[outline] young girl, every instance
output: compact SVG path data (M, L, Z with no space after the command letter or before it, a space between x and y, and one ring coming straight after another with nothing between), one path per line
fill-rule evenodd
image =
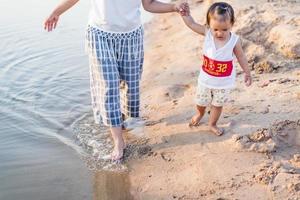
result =
M230 91L235 85L236 70L233 64L234 55L236 57L241 67L245 73L244 80L246 86L250 86L252 81L250 71L248 67L246 58L242 48L241 41L237 35L230 31L235 21L234 12L232 6L227 3L222 2L218 2L211 5L207 12L206 19L206 26L196 23L189 13L182 17L186 25L195 32L201 35L205 36L203 50L203 65L201 66L199 75L196 99L197 109L197 114L192 117L190 124L192 126L197 126L204 115L206 107L211 104L209 123L210 130L219 137L225 131L217 126L217 122L221 114L223 105L228 101ZM184 5L189 9L188 8L188 4Z

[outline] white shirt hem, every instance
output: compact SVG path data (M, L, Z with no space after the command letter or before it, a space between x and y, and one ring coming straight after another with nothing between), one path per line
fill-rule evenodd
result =
M208 85L199 81L199 83L198 84L205 87L212 89L232 89L236 87L236 85L234 84L226 86L214 86Z
M88 26L90 26L98 29L105 32L112 33L129 33L134 31L138 29L144 25L141 23L132 29L127 31L116 31L106 30L101 27L100 27L97 25L93 23L89 22L88 21Z

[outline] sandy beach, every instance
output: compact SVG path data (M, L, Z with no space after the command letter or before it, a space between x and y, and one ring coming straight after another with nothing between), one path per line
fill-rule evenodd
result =
M243 73L237 63L237 86L232 92L230 101L225 108L218 124L226 130L225 135L218 137L209 132L207 127L208 115L204 117L202 126L192 128L188 127L189 120L195 112L194 98L198 75L201 64L201 54L203 38L189 30L177 14L169 14L157 16L145 26L146 40L146 50L142 92L142 116L147 120L147 125L142 136L137 133L127 133L130 154L127 160L132 198L145 200L162 199L271 199L300 199L300 53L300 1L287 0L253 1L248 1L228 1L234 7L236 14L236 23L233 29L242 39L244 48L252 70L253 80L252 86L248 88L243 84ZM213 1L190 0L191 11L196 21L204 23L207 7Z
M32 0L22 2L3 0L1 6L0 20L3 26L0 32L1 45L0 96L1 113L0 122L1 131L0 148L0 199L7 200L63 199L80 200L86 199L105 200L222 200L226 199L253 200L293 200L300 199L300 0L259 0L227 1L235 8L236 20L233 31L241 37L253 76L253 85L248 88L244 85L242 69L237 65L237 86L232 92L230 101L225 107L218 125L225 129L225 135L218 137L208 131L207 125L209 113L204 117L201 126L190 128L188 124L195 111L195 95L199 70L202 63L202 53L203 37L194 33L186 27L178 14L145 15L142 19L145 23L145 62L142 80L141 115L146 121L146 127L125 133L126 140L125 159L123 164L114 164L106 157L110 155L113 145L110 132L106 127L97 125L93 119L90 96L88 59L83 49L86 23L90 6L88 1L80 1L81 6L75 6L72 11L63 16L58 29L50 34L44 31L42 25L43 20L57 2ZM215 1L205 0L188 0L194 19L204 24L207 7ZM38 8L25 12L29 8Z

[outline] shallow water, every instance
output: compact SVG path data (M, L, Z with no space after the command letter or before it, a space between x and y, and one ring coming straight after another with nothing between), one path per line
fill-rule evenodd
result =
M42 25L45 18L57 2L47 2L35 0L21 1L1 0L0 5L0 45L1 49L0 54L0 123L1 130L0 147L0 199L10 200L24 199L91 199L93 195L92 178L93 174L87 169L85 163L79 158L83 151L74 141L71 125L79 117L90 110L89 101L87 59L83 52L84 29L86 21L85 15L88 11L88 5L84 1L71 12L62 17L59 28L54 33L45 33Z
M24 200L29 199L91 199L95 197L107 198L113 194L113 185L106 189L101 181L109 181L110 185L116 180L115 187L127 180L124 175L101 172L94 172L90 171L81 157L90 153L87 146L81 145L73 130L84 130L78 135L82 136L88 133L81 122L84 116L91 113L88 68L88 61L84 51L84 38L89 6L89 1L81 1L68 12L61 16L58 28L50 34L43 30L43 21L59 1L50 1L28 0L24 1L8 0L0 0L0 45L1 49L0 54L0 162L0 199L11 200L20 199ZM107 136L103 148L108 152L111 142ZM149 15L144 15L144 21L149 20ZM89 118L88 124L93 124L93 120ZM129 190L123 187L119 190Z
M93 194L93 199L110 200L114 199L119 200L117 199L124 200L129 200L133 199L133 197L130 193L130 181L127 173L123 172L106 172L98 171L100 172L95 172L94 176L93 189L94 193Z

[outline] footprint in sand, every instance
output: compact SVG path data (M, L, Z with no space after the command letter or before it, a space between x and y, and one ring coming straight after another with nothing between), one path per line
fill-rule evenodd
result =
M170 100L175 100L180 98L184 96L185 91L189 89L190 88L192 87L188 84L177 84L173 85L167 88L167 93L166 91L164 95L170 98Z
M169 162L174 160L174 158L173 158L175 154L174 152L161 152L160 154L162 159L165 161Z
M164 119L162 118L163 119L149 121L146 121L145 126L153 126L162 122Z

